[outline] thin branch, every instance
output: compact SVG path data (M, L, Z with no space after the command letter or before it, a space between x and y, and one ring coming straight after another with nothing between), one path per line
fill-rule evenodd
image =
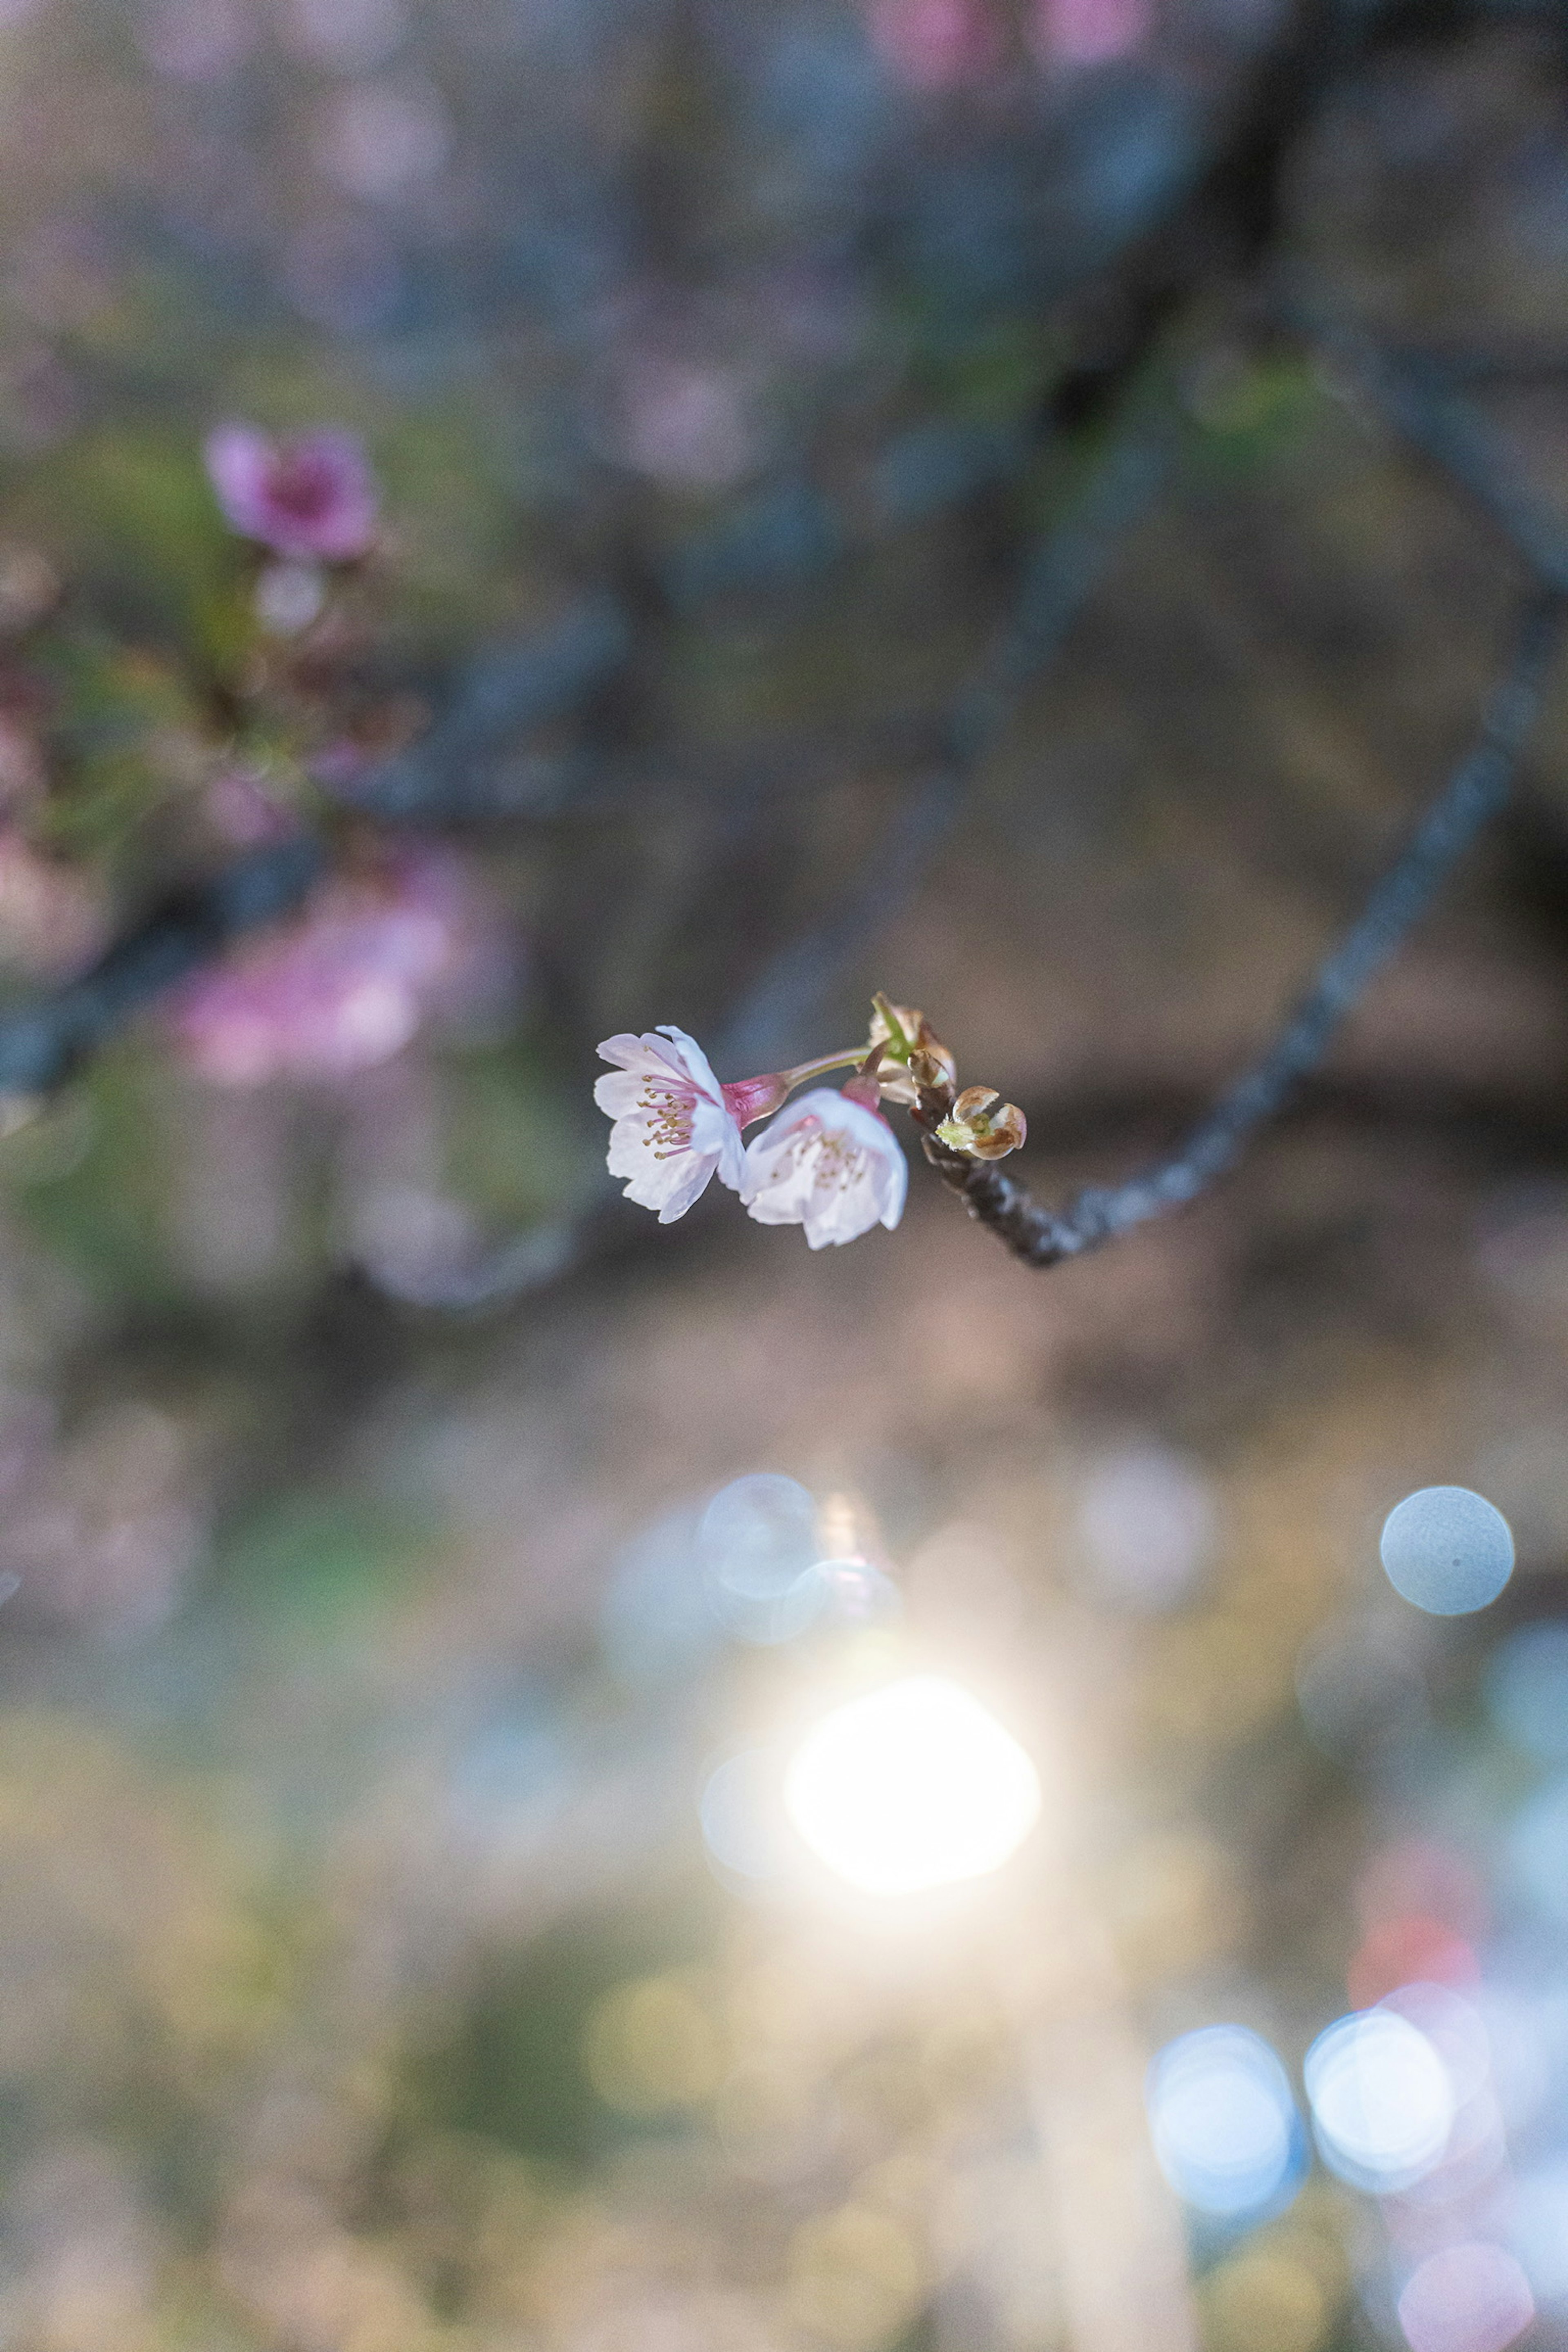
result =
M764 1066L779 1055L842 967L889 919L918 884L936 849L956 823L984 760L1003 735L1031 683L1053 657L1103 577L1118 545L1151 507L1166 477L1181 423L1158 363L1127 396L1090 472L1063 513L1036 541L1024 564L1012 611L973 677L957 694L942 726L939 758L904 796L859 874L823 920L782 950L764 971L716 1045L725 1066Z
M1388 352L1361 330L1307 304L1288 304L1286 318L1396 430L1489 518L1544 589L1568 595L1568 532L1549 507L1534 493L1504 442L1469 400L1450 387L1440 366Z
M379 763L345 791L343 798L364 814L396 823L458 823L490 814L489 770L497 753L549 720L577 707L624 666L632 649L632 629L627 615L612 597L596 595L568 610L554 625L516 644L490 647L473 662L434 725L416 742Z
M1085 1253L1194 1198L1230 1168L1257 1127L1277 1111L1298 1081L1319 1062L1337 1025L1406 938L1483 824L1500 809L1511 790L1522 750L1542 704L1568 608L1556 593L1531 597L1522 609L1512 648L1488 698L1477 740L1459 763L1398 859L1375 887L1360 919L1324 962L1305 998L1267 1053L1209 1112L1174 1156L1119 1186L1085 1189L1060 1215L1045 1208L999 1164L977 1161L944 1147L931 1131L951 1108L951 1089L924 1091L916 1113L926 1157L975 1217L1028 1265L1046 1266Z

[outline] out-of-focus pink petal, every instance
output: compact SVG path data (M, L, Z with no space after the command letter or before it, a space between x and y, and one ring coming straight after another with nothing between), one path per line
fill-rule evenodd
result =
M377 491L360 440L349 432L326 428L278 442L251 425L231 422L214 430L204 447L207 469L225 517L235 530L287 558L348 562L366 552L374 539L378 511Z

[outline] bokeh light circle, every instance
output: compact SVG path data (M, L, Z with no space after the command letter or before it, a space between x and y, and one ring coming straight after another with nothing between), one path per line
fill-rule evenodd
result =
M1502 1514L1478 1494L1461 1486L1432 1486L1409 1495L1389 1513L1382 1532L1379 1553L1390 1581L1405 1600L1432 1615L1469 1614L1491 1603L1507 1585L1513 1570L1515 1555L1511 1532Z
M776 1645L800 1636L823 1614L830 1591L818 1570L817 1506L808 1488L781 1474L754 1474L734 1480L710 1498L697 1530L696 1553L708 1605L716 1621L733 1636L758 1645Z
M1502 2352L1531 2325L1536 2310L1529 2284L1518 2262L1502 2248L1487 2242L1468 2242L1445 2248L1420 2263L1397 2301L1400 2326L1412 2352Z
M1441 2055L1426 2032L1393 2010L1377 2008L1343 2017L1318 2037L1306 2056L1304 2076L1321 2154L1329 2168L1354 2186L1381 2194L1411 2187L1437 2167L1447 2150L1456 2115L1455 2090Z
M1521 2261L1537 2302L1559 2310L1568 2306L1568 2160L1560 2159L1522 2176L1517 2183L1512 2200L1510 2233L1512 2250Z
M833 1710L808 1733L785 1775L785 1808L808 1847L838 1875L866 1894L893 1897L984 1875L1000 1866L1020 1844L1039 1816L1040 1780L1030 1756L977 1700L954 1683L928 1674L889 1683Z
M1187 2033L1166 2047L1151 2066L1147 2095L1151 2133L1162 2169L1179 2197L1201 2211L1235 2218L1275 2206L1298 2168L1299 2119L1285 2070L1269 2044L1244 2026L1227 2023Z

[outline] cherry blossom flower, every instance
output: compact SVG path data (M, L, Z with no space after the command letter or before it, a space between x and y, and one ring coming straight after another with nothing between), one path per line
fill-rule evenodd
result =
M902 1216L907 1183L907 1164L888 1123L852 1091L862 1081L853 1081L842 1092L819 1087L803 1096L747 1147L740 1192L751 1217L766 1223L801 1223L812 1250L853 1240L879 1221L891 1231Z
M375 536L378 497L360 441L352 434L328 428L278 443L254 426L236 423L220 426L208 436L204 452L206 467L226 520L235 530L287 559L346 562L364 554Z
M596 1048L603 1058L620 1066L598 1078L594 1100L613 1121L608 1157L610 1173L628 1179L623 1196L657 1212L661 1223L674 1222L690 1208L716 1174L729 1189L739 1191L745 1168L741 1125L775 1104L756 1093L774 1081L746 1081L732 1089L721 1087L700 1046L678 1027L664 1026L654 1033L615 1034Z

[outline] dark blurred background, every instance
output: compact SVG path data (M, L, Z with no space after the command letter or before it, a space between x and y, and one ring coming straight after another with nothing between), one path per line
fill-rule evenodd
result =
M873 988L925 1010L961 1065L1029 1111L1024 1176L1048 1200L1155 1158L1258 1052L1471 738L1522 591L1568 587L1568 18L1559 5L1249 0L2 0L0 68L0 2341L20 2352L1488 2352L1568 2345L1568 696L1553 688L1505 813L1246 1162L1188 1211L1054 1272L1013 1263L915 1159L903 1225L820 1256L716 1194L671 1232L612 1199L591 1091L601 1035L681 1022L731 1078L854 1041ZM1040 1822L1000 1869L940 1894L882 1898L811 1864L778 1790L805 1729L845 1697L930 1672L958 1681L1021 1741L1042 1782ZM379 505L351 559L269 552L225 519L203 446L225 424L357 436ZM1400 1598L1378 1564L1386 1514L1424 1486L1472 1487L1509 1518L1519 1564L1489 1608L1445 1616ZM1350 2090L1323 2032L1361 2018Z

